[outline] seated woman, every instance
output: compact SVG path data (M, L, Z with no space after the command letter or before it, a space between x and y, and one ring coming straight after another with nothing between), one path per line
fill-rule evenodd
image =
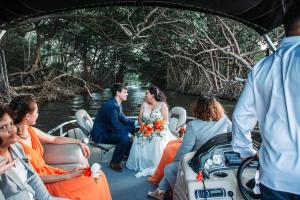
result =
M167 126L168 122L168 115L169 111L166 102L166 98L162 91L158 88L154 86L150 86L146 91L145 101L143 103L140 110L139 117L140 130L136 135L133 142L127 162L126 167L130 169L139 170L139 174L136 174L137 177L151 175L154 171L158 164L161 158L164 149L169 141L175 139L175 137L170 131Z
M0 189L1 193L0 195L0 199L13 200L18 200L22 199L31 200L37 199L38 200L63 199L51 197L46 188L44 184L32 167L28 164L21 146L17 143L18 139L17 134L17 130L13 123L13 121L9 115L6 107L0 104L0 171Z
M38 108L35 100L32 96L27 95L23 96L19 96L12 100L9 107L14 120L18 128L18 133L19 141L23 148L26 155L31 158L30 162L45 184L50 194L57 196L73 199L88 199L92 200L96 199L101 200L111 200L110 190L105 176L102 171L96 182L93 177L82 176L83 168L76 168L71 171L67 171L47 165L43 159L43 148L41 143L45 143L62 144L73 143L81 145L83 151L86 156L89 156L90 152L86 145L75 139L64 137L57 137L49 135L36 128L31 126L35 125L38 117Z
M208 141L208 140L217 135L231 131L231 122L225 114L223 108L219 102L213 97L204 97L199 97L193 110L193 114L196 119L191 121L187 125L186 132L181 145L172 163L167 165L164 170L164 176L160 182L158 188L152 192L147 193L149 196L156 199L162 200L164 195L167 190L171 188L173 189L176 181L179 161L184 154L197 150Z

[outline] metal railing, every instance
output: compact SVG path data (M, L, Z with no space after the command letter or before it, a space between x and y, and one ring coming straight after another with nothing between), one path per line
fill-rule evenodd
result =
M59 136L64 136L66 135L68 130L64 130L67 129L64 127L70 127L70 126L74 128L74 127L78 127L77 122L75 119L73 120L69 120L71 121L64 122L61 124L48 131L47 130L47 134L52 135L57 132L59 132ZM139 118L136 116L128 116L128 118L133 120L137 120ZM187 117L187 122L192 120L196 118L188 116ZM91 119L94 120L94 118Z

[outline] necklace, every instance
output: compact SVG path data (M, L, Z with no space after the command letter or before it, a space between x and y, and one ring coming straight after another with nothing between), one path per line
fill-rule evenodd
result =
M29 134L24 135L26 134L21 134L21 131L18 131L17 134L21 139L26 140L29 136Z
M26 140L29 136L30 135L18 135L20 138Z
M17 133L18 137L24 140L27 140L29 136L29 134L26 130L25 132L26 129L24 127L24 129L18 126L17 127Z

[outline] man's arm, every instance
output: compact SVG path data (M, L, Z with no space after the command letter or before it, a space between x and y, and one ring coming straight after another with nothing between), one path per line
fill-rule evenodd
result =
M116 106L112 106L110 110L111 110L111 112L108 116L111 123L112 129L118 134L129 134L123 129L123 125L121 120L123 120L122 114L120 114L117 107Z
M253 76L252 71L248 77L246 84L239 99L234 111L232 119L233 124L232 131L232 146L234 151L240 153L241 158L245 158L248 157L253 156L257 153L253 148L251 133L257 122L257 114L255 104L253 85Z
M125 115L122 111L122 109L120 109L120 111L119 118L122 123L127 126L133 126L134 125L134 121L125 116ZM119 106L122 107L122 105Z
M125 116L125 115L122 111L120 114L120 118L121 122L125 125L133 125L134 123L134 121Z

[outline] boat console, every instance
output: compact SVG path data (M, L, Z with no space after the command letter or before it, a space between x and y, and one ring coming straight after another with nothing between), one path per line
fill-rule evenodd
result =
M214 199L229 200L236 199L238 200L245 199L242 193L251 191L255 175L257 170L258 162L253 160L250 162L246 162L247 166L244 166L239 154L233 151L231 144L231 133L227 133L216 136L211 139L197 151L186 154L180 161L178 174L177 176L177 180L174 191L174 199L181 200L203 200L210 200ZM257 151L260 140L259 133L254 133L254 147ZM243 185L242 188L250 188L247 190L240 192L239 184ZM256 199L260 197L254 195L250 195L251 199ZM243 166L242 170L238 169Z

